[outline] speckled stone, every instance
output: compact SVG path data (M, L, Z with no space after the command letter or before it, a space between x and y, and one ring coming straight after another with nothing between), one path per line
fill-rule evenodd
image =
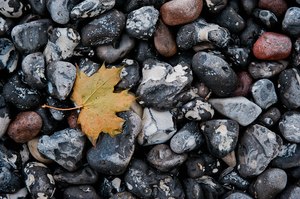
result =
M20 2L19 0L8 0L10 1L2 0L0 6L0 13L4 16L8 18L17 18L21 17L24 13L24 12L28 10L30 6L24 2Z
M300 129L300 113L296 111L286 111L282 116L279 122L279 129L282 135L287 141L295 143L300 143L300 137L299 133Z
M211 105L207 102L206 102L201 98L194 98L194 99L186 103L181 107L181 111L185 118L189 120L196 121L205 121L213 118L214 114L214 110Z
M251 89L252 95L256 104L260 106L262 109L266 109L268 108L277 102L277 96L273 82L268 79L260 79L253 84Z
M298 7L290 7L286 12L284 18L282 22L282 29L287 32L291 35L295 37L299 37L300 36L300 32L299 28L300 24L299 17L300 19L300 8Z
M66 24L69 22L70 18L70 12L68 8L68 6L69 0L53 0L49 1L47 0L46 5L47 9L50 14L51 17L53 21L59 24Z
M267 61L259 62L255 61L250 63L248 67L248 70L251 75L254 79L269 78L274 76L278 74L286 68L289 62L282 60L278 61Z
M6 69L7 70L11 73L12 72L14 72L17 67L18 59L19 59L19 55L13 43L13 42L6 38L0 38L0 70Z

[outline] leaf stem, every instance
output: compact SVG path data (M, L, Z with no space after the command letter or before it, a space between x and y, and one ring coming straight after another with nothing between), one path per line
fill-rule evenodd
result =
M76 110L81 108L84 106L77 106L70 108L60 108L52 106L45 104L41 106L43 107L41 108L48 108L56 110L65 111Z

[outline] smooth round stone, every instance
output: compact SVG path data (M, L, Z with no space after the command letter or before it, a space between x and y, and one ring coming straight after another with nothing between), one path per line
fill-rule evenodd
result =
M275 125L279 120L281 118L281 114L279 109L275 107L272 107L269 109L264 113L260 115L259 120L261 124L267 127L271 127Z
M31 87L37 89L41 89L45 87L46 87L46 83L47 81L45 75L46 66L45 65L45 60L44 55L40 52L36 52L38 53L34 53L27 55L22 61L22 65L21 63L22 69L22 71L24 75L24 81Z
M259 0L258 3L258 7L262 9L270 10L271 11L278 16L280 16L284 14L286 12L287 8L287 4L285 0Z
M174 1L169 1L163 4L160 9L160 13L163 20L165 24L172 26L176 25L185 24L193 21L198 18L202 10L203 5L203 1L201 0L172 0Z
M172 151L168 145L164 144L158 144L160 145L155 145L149 152L147 155L147 161L155 168L163 172L166 172L181 165L187 158L188 157L187 154L178 154Z
M290 38L282 34L271 32L264 32L257 40L254 44L253 47L253 52L254 56L258 59L265 60L279 60L287 58L291 53L292 48L292 44Z
M16 48L20 51L26 53L32 53L37 51L43 47L47 44L48 36L47 32L49 27L51 24L50 20L46 19L38 19L40 20L33 21L26 23L21 24L14 27L11 32L11 36Z
M49 168L43 164L38 162L30 162L25 165L24 169L24 173L25 183L27 188L32 198L51 198L54 194L56 189L55 182Z
M300 197L300 187L297 185L291 185L285 189L280 195L278 198L281 199L296 199Z
M121 34L121 32L125 26L125 15L121 12L117 10L111 10L101 15L87 24L87 25L83 26L81 30L81 40L83 45L86 46L94 46L111 43L117 40Z
M46 156L49 159L53 160L64 168L69 171L74 171L79 167L82 160L83 155L83 151L86 139L82 132L76 129L67 128L63 130L58 131L49 136L44 134L39 140L38 147L39 152Z
M154 45L159 54L165 57L170 57L176 54L177 52L177 45L175 39L172 34L172 33L166 25L160 20L157 25L156 30L154 34Z
M72 8L72 9L70 13L70 17L73 19L84 18L88 18L95 17L111 9L115 6L115 0L84 0Z
M233 96L243 96L247 97L251 90L251 87L253 80L251 76L248 72L244 71L240 71L242 72L238 72L237 75L238 81L236 90L233 92Z
M97 199L101 199L98 195L94 187L90 185L81 185L79 186L71 186L66 188L63 193L63 198L66 199L81 199L86 198Z
M28 0L28 1L30 5L32 10L36 13L43 16L44 15L46 14L47 10L46 11L47 7L46 6L47 0Z
M47 158L38 151L38 147L39 137L36 137L32 139L27 142L27 145L31 155L39 162L46 164L52 163L53 161Z
M299 135L300 129L300 113L296 111L288 111L286 112L285 112L279 122L279 129L282 135L287 141L295 143L300 143L300 133Z
M46 5L47 9L50 14L51 17L53 21L59 24L66 24L69 22L70 18L70 12L68 8L68 6L69 0L53 0L49 1L47 0L47 4Z
M268 108L277 102L277 97L275 89L273 82L268 79L260 79L253 84L251 89L252 95L256 104L260 106L262 109L266 109Z
M281 72L278 79L279 96L283 105L289 109L294 109L299 107L300 105L300 98L297 96L300 96L300 77L299 72L300 71L295 68L290 68L292 69L287 69Z
M240 176L238 172L232 167L229 167L223 171L222 172L220 175L218 180L221 184L229 186L228 185L234 186L239 189L242 190L247 190L249 186L250 183L247 180Z
M217 156L215 157L221 158L225 156L234 150L236 146L238 140L239 132L239 126L237 122L233 120L210 120L200 124L200 128L202 133L204 134L208 148L212 155Z
M175 153L180 154L191 151L200 147L204 141L204 137L201 133L197 123L195 122L190 122L186 124L183 127L177 131L175 135L171 138L170 143L170 147Z
M35 112L31 111L26 111L28 112L20 112L16 117L10 124L7 130L7 133L15 142L20 143L24 143L32 139L40 132L43 122L41 117Z
M126 30L129 36L139 39L147 40L148 39L154 34L156 28L156 24L158 20L159 15L159 11L152 6L145 6L140 8L129 13L127 17L126 26Z
M252 184L250 188L250 192L258 198L263 199L275 198L286 186L287 182L288 181L286 172L284 170L276 168L271 168L266 170L260 175L257 178Z
M130 89L136 86L138 83L140 79L140 67L137 61L130 59L124 59L121 64L124 66L121 71L120 75L121 79L117 85L115 87L116 90L121 90Z
M274 76L278 74L286 68L289 62L281 60L279 61L267 61L257 62L255 61L250 63L248 67L248 70L251 75L254 79L269 78Z
M97 191L102 197L103 198L108 198L116 193L120 193L122 191L126 190L125 184L123 178L122 179L117 176L103 176L105 177L100 177L100 179L98 183L96 185Z
M268 28L273 28L278 22L278 20L275 14L268 10L256 9L253 11L253 15Z
M223 97L228 96L236 89L237 83L237 77L235 73L226 61L219 57L215 55L209 53L203 52L198 52L193 56L192 63L192 69L195 74L206 86L212 90L212 92L218 96L222 96ZM219 83L222 82L222 84Z
M120 39L119 43L116 45L111 45L113 44L107 45L105 45L97 46L96 50L96 54L99 59L104 61L109 64L113 63L121 59L122 59L130 53L130 51L134 48L135 44L135 40L134 39L129 37L127 34L123 34Z
M225 53L229 58L233 65L240 67L247 67L249 63L251 58L250 55L250 49L237 46L231 46L227 48Z
M3 89L3 96L8 103L16 107L21 110L26 110L35 108L40 105L41 99L41 97L38 91L34 89L28 87L28 85L24 84L20 78L20 77L16 75L11 78L8 81L4 86Z
M282 22L282 29L287 32L291 35L295 37L299 37L300 35L300 19L299 21L300 15L300 8L298 7L290 7L286 12L284 18Z
M70 28L55 28L48 31L49 38L46 46L43 53L45 56L46 62L49 63L53 61L64 60L73 56L73 54L75 47L79 44L80 40L80 36L78 32L74 29Z
M212 177L210 176L201 176L203 177L197 178L197 181L201 186L204 192L204 198L220 198L225 192L224 188Z
M9 39L5 38L0 38L0 70L6 69L7 70L11 73L12 72L17 68L18 58L19 60L19 55L14 45Z
M286 143L288 144L283 145L280 150L278 156L274 159L272 161L272 165L273 167L277 167L283 169L287 169L300 166L300 145L298 144Z
M17 18L21 17L24 13L26 11L30 8L30 6L26 4L23 4L26 2L22 2L18 0L8 0L10 1L2 0L0 4L0 13L4 16L8 18Z
M269 164L279 153L282 143L281 138L273 132L265 127L260 125L256 124L247 128L243 135L239 144L238 151L238 156L239 162L237 167L239 172L243 177L247 177L256 176L262 173L266 169Z
M73 87L76 77L76 67L72 64L68 62L62 61L53 61L48 65L46 69L46 73L48 81L48 92L49 92L51 96L60 100L65 100L70 93Z
M228 0L205 0L206 4L206 5L208 8L209 12L214 13L218 13L223 9L226 7Z

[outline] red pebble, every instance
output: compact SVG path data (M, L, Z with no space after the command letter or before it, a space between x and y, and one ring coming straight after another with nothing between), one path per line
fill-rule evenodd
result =
M269 10L274 13L274 14L278 16L282 16L286 11L288 7L287 2L286 4L285 0L259 0L258 5L259 8Z
M292 43L289 37L285 35L272 32L264 32L253 45L253 52L254 56L258 59L265 60L281 60L287 58L291 53L292 47Z

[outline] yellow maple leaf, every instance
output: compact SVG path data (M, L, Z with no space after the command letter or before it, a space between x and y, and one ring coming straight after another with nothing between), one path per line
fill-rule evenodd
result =
M71 98L76 104L76 105L82 107L78 117L78 124L80 124L82 130L87 136L94 146L95 146L98 137L101 132L109 133L112 137L120 133L121 133L124 120L116 115L117 112L125 111L129 109L131 104L135 99L134 95L129 94L127 89L118 93L114 93L114 87L120 80L120 74L121 68L115 68L107 69L103 64L97 72L90 77L87 76L84 72L78 71Z

